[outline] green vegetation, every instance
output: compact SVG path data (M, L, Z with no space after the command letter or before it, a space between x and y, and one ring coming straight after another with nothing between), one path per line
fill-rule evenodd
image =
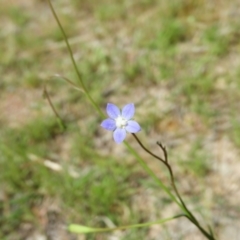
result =
M45 1L19 1L15 5L4 1L0 10L0 53L0 195L0 239L25 239L23 232L24 224L30 224L34 232L44 234L48 220L47 213L52 202L57 206L64 224L77 223L94 227L105 227L110 222L117 226L157 220L165 215L165 209L172 208L171 203L146 174L122 145L116 145L111 139L110 134L99 128L102 119L87 101L83 93L73 88L63 80L50 78L55 74L62 75L78 85L77 79L60 32ZM192 1L188 0L158 1L153 0L115 1L102 0L94 1L60 0L53 3L69 38L83 80L90 93L103 110L107 102L113 102L120 106L133 101L136 105L136 117L141 124L143 129L139 136L154 152L160 151L154 143L160 140L169 147L170 160L174 165L181 190L184 196L185 187L181 185L182 179L201 183L201 187L211 189L212 197L204 208L212 214L211 207L219 196L212 179L223 177L218 170L212 167L218 165L218 157L212 158L214 150L207 146L225 139L237 149L240 145L240 123L239 119L240 105L240 68L239 22L234 17L224 18L224 10L230 12L231 4L237 4L237 0L212 6L211 2L203 0ZM154 239L154 229L145 229L124 231L119 239ZM65 130L61 129L54 114L42 94L45 82L53 103L67 127ZM164 167L153 159L147 156L139 148L139 153L143 155L151 167L163 181L168 181ZM167 226L157 228L158 236L174 239L174 230ZM194 196L194 192L183 197L190 202L204 202L204 196ZM113 233L89 234L86 239L105 239ZM232 199L227 203L234 209L237 207ZM133 142L133 138L128 136L127 141ZM239 161L237 155L234 161Z

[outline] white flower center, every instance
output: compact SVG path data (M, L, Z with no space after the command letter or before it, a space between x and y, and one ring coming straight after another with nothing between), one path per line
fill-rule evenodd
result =
M127 120L120 116L119 117L115 119L117 128L125 128L127 125Z

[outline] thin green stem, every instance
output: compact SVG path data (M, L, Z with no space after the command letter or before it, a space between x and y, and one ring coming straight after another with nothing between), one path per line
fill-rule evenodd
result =
M82 79L82 77L79 70L78 69L76 62L74 58L74 56L71 48L66 34L58 17L55 11L51 2L51 0L47 0L53 15L61 31L65 42L71 59L73 65L78 78L80 82L81 86L87 97L93 106L101 116L105 116L104 115L99 107L95 102L87 90L87 89Z
M74 88L77 90L83 92L81 93L85 93L83 89L81 88L80 88L70 80L67 78L61 75L57 74L54 75L50 77L53 78L60 78L64 80Z
M146 163L138 154L127 142L124 142L128 149L136 158L140 164L145 170L155 181L169 196L173 202L174 201L186 214L188 214L183 207L178 201L174 195L171 192L155 174L148 166Z
M90 228L80 225L75 224L71 224L68 228L68 229L70 232L79 233L87 233L106 232L120 230L130 229L146 227L151 226L157 224L162 224L180 217L185 217L185 215L181 214L175 216L163 219L157 221L144 223L138 224L129 225L116 227L112 228Z

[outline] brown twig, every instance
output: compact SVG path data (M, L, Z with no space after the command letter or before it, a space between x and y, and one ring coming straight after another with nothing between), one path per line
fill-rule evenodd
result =
M50 106L58 120L60 125L62 129L66 129L66 126L58 113L55 108L48 93L46 85L44 85L44 89L43 92L44 98L45 96Z
M132 133L132 134L136 140L139 144L144 150L155 158L159 160L164 163L165 163L165 160L160 157L159 157L150 151L145 147L134 133Z
M163 144L159 142L157 142L157 144L161 149L163 151L164 157L165 162L168 162L168 154L165 146L161 145Z
M161 144L163 143L157 142L157 144L161 149L162 150L164 155L164 159L160 157L153 153L144 146L137 136L133 133L132 134L141 147L148 153L155 158L159 160L166 166L168 170L170 175L171 183L172 187L181 203L184 208L189 215L186 215L186 216L193 224L197 226L202 233L209 239L211 240L215 240L215 238L204 229L202 228L195 217L187 207L180 194L179 193L175 183L175 178L171 167L169 163L168 162L168 155L166 147Z

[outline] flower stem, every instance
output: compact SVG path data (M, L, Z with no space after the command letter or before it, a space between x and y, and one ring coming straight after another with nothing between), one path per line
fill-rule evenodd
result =
M76 73L80 82L82 89L86 95L91 104L93 105L98 112L100 116L105 116L101 109L99 107L92 98L84 84L81 75L74 58L73 53L66 34L58 17L56 13L52 4L51 5L51 0L47 0L53 15L63 35L64 40L66 44L70 57ZM155 180L168 194L171 198L173 200L179 204L181 205L171 193L167 188L157 177L146 164L144 161L130 145L126 142L124 142L125 145L134 156L138 159L142 166Z
M180 208L184 211L184 209L177 199L176 198L171 192L168 187L163 184L163 183L156 175L148 166L146 163L138 154L127 142L124 142L128 149L136 158L138 160L140 164L144 169L155 181L169 196Z
M171 165L168 162L168 156L166 148L160 143L158 141L157 144L162 150L164 154L164 159L160 157L153 153L145 147L137 136L133 133L132 134L135 139L144 150L149 154L163 163L167 168L169 172L170 176L171 183L172 187L178 198L181 203L177 202L181 209L185 212L186 216L194 225L198 227L198 228L203 234L205 236L209 239L212 240L216 239L215 238L205 230L203 229L195 217L192 213L188 208L180 195L175 183L175 178L172 169Z
M79 81L84 92L89 100L93 106L101 116L105 116L99 107L93 99L87 90L87 89L82 79L82 77L78 68L71 48L66 34L64 28L63 28L61 23L55 11L51 2L51 0L47 0L50 7L52 13L61 31L65 42L71 59L73 65Z
M170 197L185 213L189 220L193 222L204 234L205 231L205 236L212 240L215 238L208 234L205 230L201 228L197 221L186 207L186 206L182 200L179 196L180 196L176 191L176 185L174 188L175 182L173 186L173 187L178 197L180 201L180 203L171 192L147 165L144 161L138 154L129 144L125 142L125 144L129 150L137 159L141 165L148 173L160 186ZM71 48L66 34L56 13L51 2L51 0L47 0L53 15L61 31L68 50L71 60L79 81L82 88L88 99L93 106L99 114L100 116L104 116L104 114L101 110L100 108L93 99L87 89L82 79L82 77L78 68ZM133 135L138 142L143 148L146 151L151 155L164 163L164 160L160 158L156 155L151 152L142 145L138 138L133 133ZM58 115L58 114L55 113L59 119L61 119ZM55 111L54 106L53 109L54 113ZM51 106L53 106L50 102Z

